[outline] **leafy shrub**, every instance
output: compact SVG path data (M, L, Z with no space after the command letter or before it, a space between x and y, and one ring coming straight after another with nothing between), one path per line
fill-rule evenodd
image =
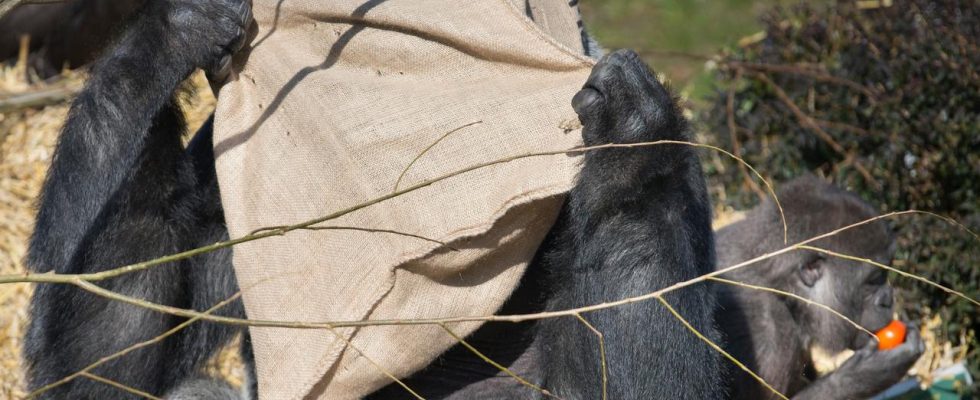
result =
M766 38L721 54L717 70L719 86L708 110L699 117L708 126L709 141L725 148L736 148L747 161L776 181L784 181L808 171L831 177L836 183L860 194L884 212L911 209L932 211L955 219L980 232L980 74L980 5L977 1L933 0L895 0L891 6L863 9L845 1L820 9L804 6L788 10L779 8L763 18ZM956 289L973 298L980 299L980 242L964 231L928 217L900 217L892 222L899 241L898 267ZM892 279L903 291L904 311L912 319L939 312L945 322L941 333L950 343L971 342L968 358L974 376L980 377L980 353L975 338L980 329L980 310L972 304L908 279ZM737 208L746 208L759 199L739 168L718 169L709 167L709 179L725 187L725 201Z

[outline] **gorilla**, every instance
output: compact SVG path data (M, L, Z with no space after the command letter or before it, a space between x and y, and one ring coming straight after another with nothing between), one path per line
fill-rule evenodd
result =
M93 67L91 77L72 105L42 191L27 262L35 273L92 273L228 239L214 170L211 123L206 124L186 147L181 144L183 121L172 97L180 82L198 67L217 80L227 72L229 56L241 47L251 16L245 0L160 0L147 2L111 49ZM708 197L697 154L689 146L667 145L635 148L610 148L586 153L578 180L517 292L501 312L568 309L646 293L713 271L715 256ZM605 336L609 399L719 399L723 394L721 358L658 305L638 304L583 315ZM24 351L30 390L35 390L75 372L106 355L158 335L185 320L104 299L69 285L39 284L33 296ZM634 52L618 51L602 58L572 103L581 120L585 145L690 139L691 134L673 96ZM489 324L471 337L483 350L511 366L537 365L532 381L565 399L599 398L603 386L598 337L574 318L559 318L532 324ZM202 364L241 330L225 325L199 322L171 337L96 368L91 373L155 395L182 399L229 397L227 387L202 385ZM97 282L105 289L175 307L204 310L238 291L227 248L144 271ZM493 374L486 374L458 355L457 347L408 383L429 398L526 398L541 394L527 388L515 395ZM721 338L713 324L714 296L705 284L667 296L673 307L710 339ZM42 399L123 399L135 397L101 382L80 378L42 393ZM217 314L245 318L243 306L238 301ZM424 375L440 368L452 371L438 380ZM242 349L248 361L250 348L246 338ZM252 379L248 396L257 393ZM494 332L513 332L508 338Z
M20 48L20 39L23 34L30 37L30 50L29 64L42 78L58 74L63 67L76 68L89 63L101 52L121 23L141 6L144 0L73 0L56 3L36 4L22 4L0 19L0 60L7 60L16 57Z
M715 319L726 340L726 350L780 392L795 399L850 399L869 398L898 382L923 352L924 346L917 330L910 328L905 343L893 350L877 351L877 341L839 317L825 310L782 295L726 284L716 284L719 307ZM869 264L833 257L807 250L791 252L723 275L725 279L781 290L827 305L873 333L892 321L893 293L884 270ZM857 196L826 183L813 176L804 176L788 183L777 195L787 218L789 243L796 243L878 215L875 210ZM784 247L780 215L774 203L768 200L749 212L745 219L720 229L716 235L719 268L724 268ZM811 246L887 264L892 260L895 244L889 228L884 221L876 221L815 242ZM732 366L728 374L732 399L776 399L775 395L742 370ZM837 369L822 377L815 377L813 354L837 354L847 350L857 351Z

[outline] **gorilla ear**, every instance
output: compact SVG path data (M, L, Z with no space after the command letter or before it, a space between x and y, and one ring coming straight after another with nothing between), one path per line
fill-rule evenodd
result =
M801 281L808 287L813 287L817 281L819 281L822 276L823 272L824 257L820 256L814 256L807 259L806 262L801 265L798 272Z

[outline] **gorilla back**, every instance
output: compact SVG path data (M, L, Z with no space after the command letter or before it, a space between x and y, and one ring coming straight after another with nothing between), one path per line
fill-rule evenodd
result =
M43 191L29 262L36 271L88 273L193 248L226 238L207 125L187 149L180 148L181 120L170 100L179 82L199 67L221 77L228 55L238 47L249 16L244 0L161 0L148 3L117 45L94 68L89 83L74 102ZM574 308L647 293L713 270L714 252L707 195L697 156L688 146L666 146L608 149L585 153L583 169L559 217L522 284L536 288L532 296L515 296L509 304L517 312ZM609 397L620 399L672 398L713 399L722 397L720 358L657 304L646 303L582 315L605 336ZM177 325L182 319L95 297L74 287L42 285L34 295L26 353L31 390L56 381L115 351L153 337ZM633 52L619 51L602 59L573 101L587 145L689 139L688 127L670 93ZM604 384L597 336L576 319L565 318L515 326L527 345L515 351L534 366L520 372L541 371L532 379L562 399L599 398ZM202 363L237 331L226 326L197 323L181 334L101 366L92 373L158 396L172 393L191 397ZM99 283L108 289L173 307L206 309L237 291L228 251L221 251ZM511 386L497 384L494 374L460 367L459 379L426 379L427 369L408 383L427 398L529 397L529 388L511 397ZM668 297L674 308L711 339L719 339L711 321L715 301L705 286L695 286ZM45 393L45 398L125 398L130 395L96 381L78 379ZM385 389L375 397L394 399L405 392ZM224 311L225 315L244 316L240 303ZM514 347L497 341L499 347L480 348L489 353ZM201 389L201 395L228 391Z

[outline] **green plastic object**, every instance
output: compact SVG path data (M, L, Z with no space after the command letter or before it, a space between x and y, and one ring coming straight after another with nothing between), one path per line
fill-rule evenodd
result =
M922 388L918 380L914 378L907 379L895 385L871 400L964 400L968 399L962 393L973 384L973 380L963 363L959 363L935 372L933 384L927 388Z

